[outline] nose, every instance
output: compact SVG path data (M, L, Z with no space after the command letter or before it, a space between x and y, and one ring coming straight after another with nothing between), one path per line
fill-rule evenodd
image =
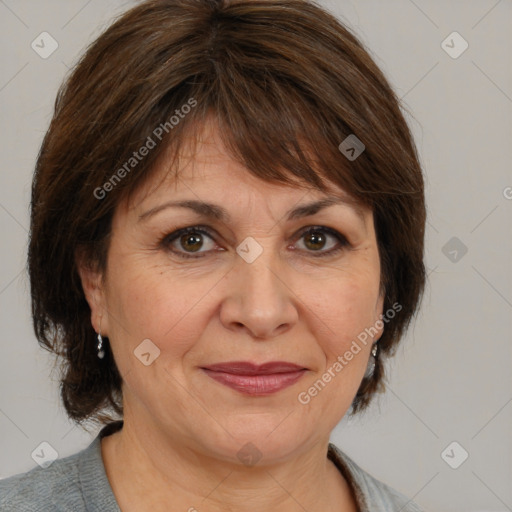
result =
M283 271L276 265L270 265L270 258L266 258L262 255L254 263L248 263L241 258L237 262L234 269L226 277L227 281L227 292L221 306L220 319L225 328L240 333L244 332L259 340L269 339L287 332L297 323L298 315L295 299L295 295L286 280Z

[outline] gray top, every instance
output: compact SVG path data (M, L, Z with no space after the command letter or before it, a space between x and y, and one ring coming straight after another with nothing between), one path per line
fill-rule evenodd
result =
M56 460L46 469L38 467L26 473L14 476L0 481L0 512L7 512L121 512L106 475L101 453L101 438L112 433L122 427L122 422L116 422L105 427L88 447L80 452L66 458ZM333 444L329 444L328 457L333 461L354 491L358 507L360 512L423 512L418 506L406 497L370 475Z

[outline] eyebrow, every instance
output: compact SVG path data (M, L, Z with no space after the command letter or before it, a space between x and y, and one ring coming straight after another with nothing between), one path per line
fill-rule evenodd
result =
M139 221L145 220L169 208L187 208L192 210L202 217L211 218L227 223L231 221L231 217L227 211L223 207L214 204L196 200L182 200L180 201L170 201L155 207L139 215ZM365 219L363 209L353 200L347 197L333 196L328 197L296 207L288 212L287 219L289 221L311 216L328 207L336 205L344 205L350 207L364 223Z

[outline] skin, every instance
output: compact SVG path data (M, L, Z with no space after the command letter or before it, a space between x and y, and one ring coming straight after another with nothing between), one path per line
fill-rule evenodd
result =
M90 306L93 326L108 338L123 379L124 429L102 440L102 453L109 480L122 511L169 510L226 511L312 511L357 510L350 486L326 455L330 434L348 410L367 368L372 339L306 406L299 402L298 394L308 390L365 329L374 325L382 311L384 298L379 291L380 265L372 212L361 207L360 216L350 204L335 204L307 217L287 221L288 210L327 197L325 193L309 188L269 183L256 178L229 156L217 136L215 123L206 123L196 153L182 158L178 179L162 161L155 175L129 201L119 205L114 216L106 273L102 274L80 265L83 287ZM200 369L209 364L239 360L256 362L289 361L308 368L300 380L287 388L268 396L249 396L216 382ZM166 208L152 215L144 214L171 200L202 200L226 208L231 218L226 222L201 216L188 208ZM160 241L178 229L199 225L210 228L211 238L203 234L198 253L176 240L165 244ZM264 251L253 263L247 263L235 250L246 237L253 237ZM133 353L144 339L149 339L160 349L160 355L147 367ZM347 239L345 247L334 237L321 230L320 243L312 245L305 228L320 226L331 227ZM254 466L243 465L236 454L249 441L262 455ZM337 247L341 250L323 257L314 256ZM331 192L340 196L345 193L333 185ZM182 253L202 256L196 259L180 257Z

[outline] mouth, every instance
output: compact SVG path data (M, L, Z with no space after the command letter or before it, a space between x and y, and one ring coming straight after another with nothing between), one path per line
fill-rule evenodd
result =
M200 369L213 380L242 393L255 396L263 396L272 394L282 390L292 385L300 379L306 372L308 368L292 363L284 362L280 361L270 362L259 365L249 362L239 361L214 364Z

